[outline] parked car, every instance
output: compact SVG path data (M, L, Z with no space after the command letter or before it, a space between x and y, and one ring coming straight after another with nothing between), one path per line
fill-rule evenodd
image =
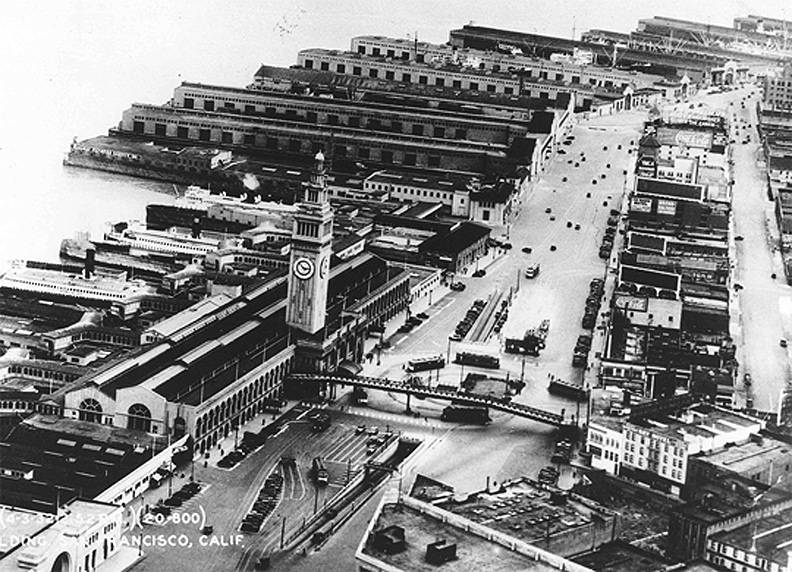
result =
M530 247L524 247L521 249L523 253L529 254L532 252L532 248Z
M461 291L465 290L466 286L464 283L460 282L455 282L450 285L451 290L457 291Z
M484 269L480 269L476 271L475 271L472 276L475 278L479 278L484 276L486 275L486 271Z
M779 343L782 348L787 348L788 344L787 340L783 338L781 338Z

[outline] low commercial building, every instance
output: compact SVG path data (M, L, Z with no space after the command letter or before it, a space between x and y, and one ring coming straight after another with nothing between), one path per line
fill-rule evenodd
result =
M792 531L789 526L792 521L792 507L787 509L732 529L716 533L707 539L705 560L724 569L739 570L750 572L787 572L792 569Z
M51 571L94 570L98 572L123 569L132 566L139 558L139 549L123 545L121 534L123 529L123 507L113 504L83 499L78 499L68 503L57 515L0 505L4 518L4 525L0 535L0 571L7 572L20 570Z
M730 557L736 557L735 547L747 553L752 545L752 540L745 541L745 531L760 529L766 522L775 523L779 514L787 514L792 508L792 494L782 486L769 487L725 470L714 479L700 483L691 500L673 509L668 529L668 552L671 557L686 561L699 558L723 557L719 546L714 546L709 543L717 535L724 534L723 541L724 546L732 546ZM737 571L739 564L734 561L730 567L728 557L717 565ZM730 531L739 531L736 538L727 536ZM764 570L774 569L781 572L784 568L772 568L768 565ZM787 515L782 524L790 522ZM770 530L778 527L780 525L770 526ZM757 534L757 542L762 537ZM741 533L743 540L738 542ZM738 558L746 559L744 555Z
M433 570L444 564L455 569L545 572L557 571L576 572L590 572L591 569L521 540L510 534L499 531L487 525L414 498L390 492L385 495L373 515L355 554L358 572L405 572Z
M792 156L784 156L770 155L769 160L768 169L770 178L772 182L786 186L790 186L792 182Z
M502 181L495 184L483 185L473 191L469 195L470 210L469 219L473 221L492 226L504 226L509 223L512 210L512 206L516 193L515 187L510 183Z
M490 486L488 490L475 491L463 498L458 496L434 501L434 505L446 511L514 537L529 544L563 557L568 557L593 550L603 544L616 540L620 531L619 515L596 502L582 496L538 483L525 477Z
M487 241L491 233L491 229L480 224L467 222L461 222L447 231L438 233L421 243L418 247L419 252L433 265L453 273L463 273L488 250Z
M792 445L762 435L752 435L748 442L733 445L721 449L703 453L690 457L688 468L688 480L686 487L697 489L702 482L716 479L725 472L733 473L745 478L770 486L785 480L792 471Z
M174 452L185 444L187 435L176 437L169 442L166 438L156 439L146 432L44 415L34 415L15 427L0 445L0 504L55 514L61 506L77 498L85 498L116 504L127 504L149 488L149 478L161 466L170 466ZM21 479L14 471L24 466L31 474Z
M386 192L391 200L439 203L449 208L451 216L468 218L470 211L470 204L469 195L471 186L476 179L472 177L456 176L452 174L438 175L430 173L415 174L398 172L390 170L383 170L372 173L364 180L364 190L369 193Z

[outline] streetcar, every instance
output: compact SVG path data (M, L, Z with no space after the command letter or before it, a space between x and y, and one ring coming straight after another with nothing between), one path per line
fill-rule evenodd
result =
M424 371L443 368L445 365L445 359L439 355L432 356L412 359L407 362L406 371L411 373Z

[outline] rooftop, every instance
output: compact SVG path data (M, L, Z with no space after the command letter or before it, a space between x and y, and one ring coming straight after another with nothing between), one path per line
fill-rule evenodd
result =
M452 228L449 232L443 233L439 233L423 242L419 247L422 252L436 252L454 255L458 254L477 242L489 236L491 230L485 226L474 223L464 222Z
M558 495L567 494L552 487L548 487L524 477L504 484L496 492L481 491L473 493L462 499L454 498L438 503L439 507L479 523L513 536L529 543L541 543L550 535L573 531L579 527L589 525L592 521L613 516L612 512L595 502L575 495L568 496L564 502L559 502Z
M788 508L775 515L766 515L752 522L732 530L715 534L710 538L714 541L730 545L747 552L753 550L753 544L755 540L757 555L785 566L787 562L787 555L792 545L792 508Z
M555 570L565 570L569 572L585 572L589 569L481 526L427 504L405 496L399 504L385 497L358 551L359 556L373 558L398 570L435 572L439 569L502 572L512 571L549 572ZM394 553L376 547L373 540L377 531L396 526L404 530L404 549ZM443 540L447 544L456 544L456 558L442 568L425 560L428 545Z
M792 447L784 442L762 437L762 438L738 445L731 446L712 453L699 456L699 459L709 464L741 474L749 472L754 468L766 466L782 454L788 454Z
M631 425L649 429L652 434L663 435L686 441L690 440L690 436L708 438L746 428L756 427L757 432L761 426L761 422L743 415L704 404L700 404L689 408L675 417L666 417L631 421Z
M448 174L438 175L430 173L418 174L390 171L392 170L381 170L374 173L367 177L366 182L409 186L423 188L432 188L450 192L467 190L472 177Z
M287 81L329 86L341 86L362 91L364 100L378 99L383 95L406 94L413 98L464 101L469 103L464 110L470 112L482 112L476 105L512 108L521 110L534 109L565 109L571 104L571 93L559 93L555 100L468 90L410 84L382 79L361 77L303 68L285 68L262 65L255 75L257 80L269 79L277 81Z
M624 541L616 541L600 546L596 551L572 558L576 562L600 572L633 572L637 571L646 572L665 571L669 565L669 561L654 553L637 547Z

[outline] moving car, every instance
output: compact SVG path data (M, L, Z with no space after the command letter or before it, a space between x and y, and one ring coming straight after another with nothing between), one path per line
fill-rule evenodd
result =
M540 265L537 263L528 266L525 271L525 276L528 278L535 278L539 273L540 269Z

